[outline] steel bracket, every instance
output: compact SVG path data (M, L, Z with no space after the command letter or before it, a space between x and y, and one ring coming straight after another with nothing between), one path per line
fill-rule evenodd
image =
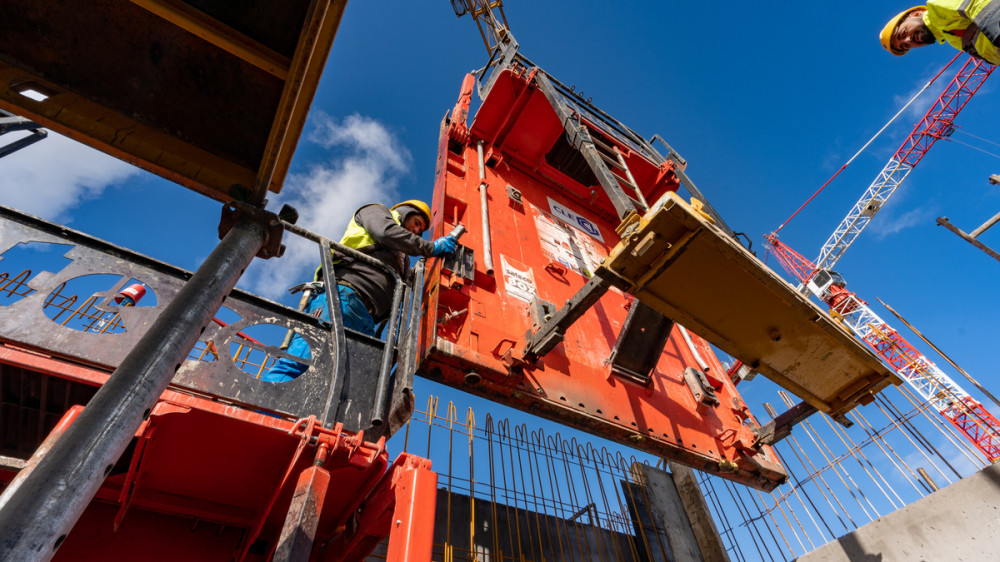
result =
M756 436L760 445L772 445L782 440L790 435L793 427L818 411L816 407L806 402L800 402L765 425L752 430Z
M523 357L526 362L533 363L561 342L567 329L587 312L618 280L611 272L602 267L595 274L574 296L567 300L564 306L554 313L547 312L545 307L534 304L530 308L534 330L527 333L524 348ZM534 303L545 302L535 299Z
M460 287L461 283L460 278L470 282L474 281L475 269L475 254L473 249L463 245L459 244L455 252L445 257L442 266L443 270L450 271L453 276L453 280L452 285L458 284Z
M615 375L645 386L649 385L652 380L651 374L663 352L667 340L674 325L673 321L636 299L630 307L628 315L608 360L611 366L611 372Z
M281 220L278 215L267 210L244 203L233 201L223 207L218 230L221 239L237 224L244 222L250 222L257 223L263 226L266 232L265 243L255 256L264 259L269 259L273 257L280 257L284 254L285 246L281 244L284 230Z
M703 371L690 367L686 367L683 373L683 377L695 400L698 404L699 413L710 408L717 407L720 403L715 391Z

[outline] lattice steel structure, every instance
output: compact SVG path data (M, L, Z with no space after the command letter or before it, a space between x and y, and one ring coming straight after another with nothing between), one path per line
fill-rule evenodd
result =
M955 118L994 70L994 66L981 60L970 57L892 157L873 182L824 244L816 261L816 269L831 269L842 256L936 141L951 135Z

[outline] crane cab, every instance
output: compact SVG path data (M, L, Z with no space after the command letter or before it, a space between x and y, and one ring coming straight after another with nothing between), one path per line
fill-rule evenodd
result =
M835 271L827 269L822 269L817 271L807 283L807 287L809 291L825 302L839 292L836 288L843 289L846 287L846 283L842 276Z

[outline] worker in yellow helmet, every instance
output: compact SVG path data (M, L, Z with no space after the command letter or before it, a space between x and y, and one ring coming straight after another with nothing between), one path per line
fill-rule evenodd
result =
M432 242L421 237L430 225L430 210L427 204L418 200L407 200L389 209L379 203L366 205L356 211L341 240L341 244L360 251L386 264L404 278L409 266L409 256L440 256L453 253L457 247L457 240L451 236L440 237ZM375 336L375 324L389 316L394 288L394 279L379 268L334 252L334 259L338 293L344 326L349 329ZM306 370L306 365L286 359L279 359L261 379L272 382L281 382L293 379ZM329 321L325 288L317 285L323 279L321 267L315 273L313 286L318 287L308 301L304 311ZM296 334L290 343L287 353L301 357L308 357L308 344Z
M912 48L924 46L934 43L947 43L954 47L993 64L1000 64L1000 0L928 0L926 6L916 6L902 12L888 22L879 35L881 46L896 56L902 56Z

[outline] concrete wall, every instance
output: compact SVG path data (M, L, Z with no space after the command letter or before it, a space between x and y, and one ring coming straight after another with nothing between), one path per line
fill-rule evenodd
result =
M837 561L866 562L922 561L933 562L941 560L974 562L1000 560L1000 463L987 468L895 512L880 518L810 553L797 559L801 562L833 562Z
M442 545L447 542L455 551L455 560L471 559L466 553L475 552L478 562L496 562L500 560L572 560L576 561L643 560L640 541L630 535L590 525L590 513L585 512L572 521L501 504L494 505L484 500L453 492L450 496L450 514L448 510L449 496L446 489L440 488L437 494L434 535L435 548L433 560L444 560ZM371 562L384 559L386 548L383 541L367 559Z

